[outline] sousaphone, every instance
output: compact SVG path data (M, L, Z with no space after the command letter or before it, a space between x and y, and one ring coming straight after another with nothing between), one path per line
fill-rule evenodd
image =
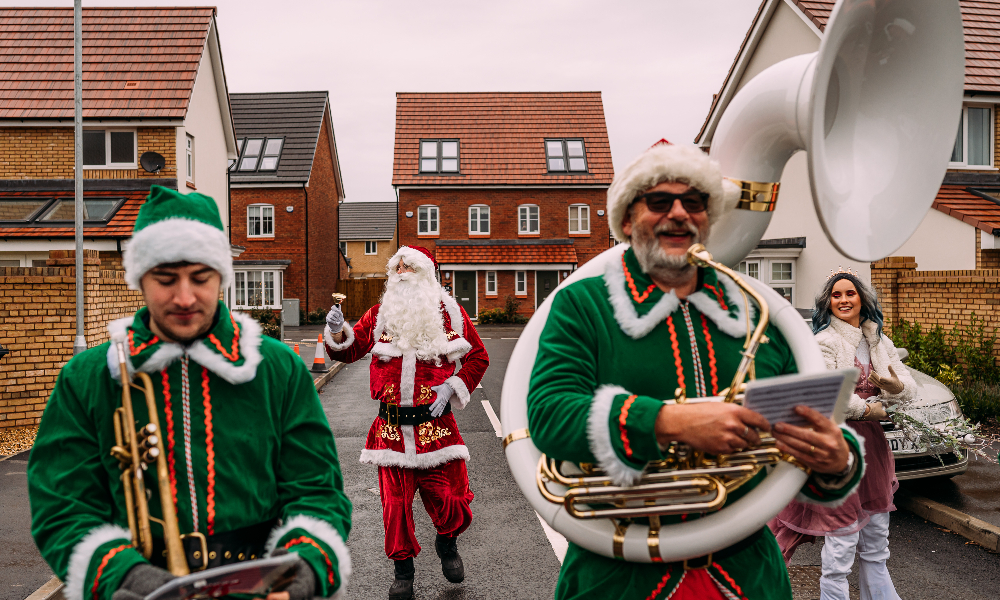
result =
M712 155L720 164L725 175L742 187L743 195L713 226L709 249L719 264L736 265L754 248L764 234L776 204L779 180L786 162L797 151L806 150L813 201L825 234L839 251L856 260L871 261L889 255L911 236L930 207L947 167L962 103L964 72L963 20L956 0L840 0L833 10L818 52L787 59L761 72L734 97L720 120L712 146ZM589 464L562 471L533 445L528 428L526 397L540 337L553 299L563 287L588 277L602 276L609 263L617 263L626 248L621 244L592 259L563 282L536 311L522 333L509 362L503 388L501 412L506 457L518 486L542 519L575 544L602 555L636 562L679 561L716 552L753 534L793 499L808 476L791 462L760 454L741 462L769 468L765 480L734 502L689 511L706 513L703 518L660 527L657 515L688 511L693 499L704 495L701 482L724 481L733 469L725 465L666 480L684 480L684 488L675 490L651 468L636 487L612 489ZM761 282L748 278L743 283L752 288L791 347L800 373L821 372L826 366L810 330L789 303ZM629 510L647 491L660 507L674 494L679 509ZM626 528L617 520L630 515L649 518L651 527L636 521ZM689 402L724 401L717 398L690 398ZM577 502L579 487L591 495ZM599 512L610 505L612 513Z

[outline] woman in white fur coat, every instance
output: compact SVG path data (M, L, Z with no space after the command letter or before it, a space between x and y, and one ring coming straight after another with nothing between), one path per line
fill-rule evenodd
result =
M821 600L849 600L849 586L847 581L856 553L860 556L859 582L862 600L873 598L899 599L887 570L889 512L895 509L892 500L897 486L893 456L879 421L889 421L885 407L906 404L915 397L916 383L902 362L892 342L882 332L883 316L875 293L852 273L839 272L829 278L816 299L813 314L813 329L829 369L856 367L861 373L846 414L851 426L864 441L865 471L858 492L834 509L794 501L769 523L788 562L799 544L814 541L816 536L826 536L822 553Z

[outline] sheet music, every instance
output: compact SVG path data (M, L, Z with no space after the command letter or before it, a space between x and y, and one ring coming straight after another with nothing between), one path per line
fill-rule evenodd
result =
M793 411L796 405L807 405L828 417L834 417L839 400L841 404L840 416L852 392L859 373L857 369L850 368L805 375L800 374L786 375L748 382L743 406L761 414L772 424L782 422L798 426L806 426L810 423Z

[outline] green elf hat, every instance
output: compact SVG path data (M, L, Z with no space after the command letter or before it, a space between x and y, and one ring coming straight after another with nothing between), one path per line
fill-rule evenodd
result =
M181 262L200 263L211 267L220 272L222 289L227 288L234 279L230 243L224 229L216 203L211 197L197 193L183 194L164 187L152 185L147 200L140 210L135 223L133 234L123 253L126 283L133 289L139 290L141 277L151 269L161 264Z

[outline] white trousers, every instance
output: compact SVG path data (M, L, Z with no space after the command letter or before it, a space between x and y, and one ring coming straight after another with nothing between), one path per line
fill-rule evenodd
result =
M822 560L822 573L820 581L821 600L849 600L849 585L847 578L853 565L856 551L860 558L859 574L860 600L900 600L887 570L886 561L890 555L888 544L889 513L879 513L872 516L868 524L858 532L841 536L826 536L821 554Z

